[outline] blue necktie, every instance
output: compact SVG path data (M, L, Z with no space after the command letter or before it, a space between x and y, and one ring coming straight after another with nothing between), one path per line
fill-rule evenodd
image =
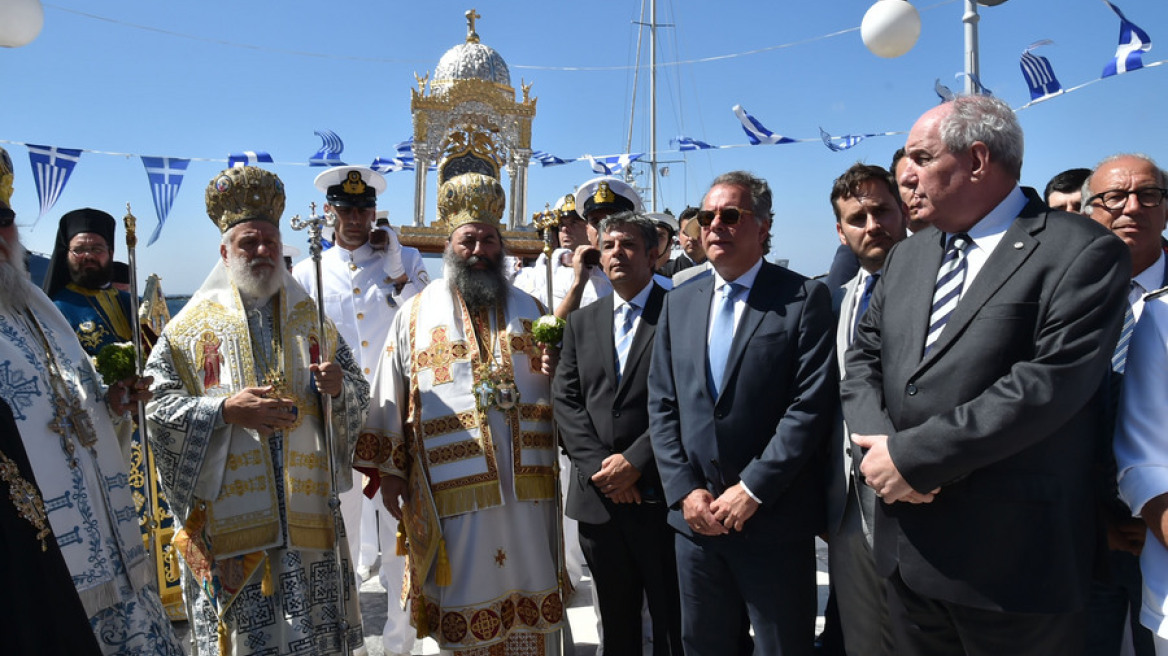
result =
M1112 357L1112 367L1113 371L1119 374L1123 374L1125 370L1127 355L1135 325L1135 319L1131 299L1132 294L1129 290L1128 304L1127 302L1121 333ZM1130 289L1134 290L1139 283L1133 280Z
M870 303L874 287L879 277L880 273L875 273L868 276L860 300L859 305L855 314L852 330L852 336L854 340L856 330L860 321L866 312Z
M711 332L707 351L708 365L708 386L716 399L721 391L721 386L735 330L734 306L736 297L745 287L740 284L731 282L724 284L721 290L722 295L713 318L713 327Z
M962 293L967 267L967 260L965 250L972 242L966 233L958 233L951 237L938 272L925 345L924 354L927 355L955 310Z
M636 312L640 307L630 301L617 309L614 336L614 341L616 360L616 370L618 383L623 374L623 370L627 361L629 350L635 334L633 328L636 316Z

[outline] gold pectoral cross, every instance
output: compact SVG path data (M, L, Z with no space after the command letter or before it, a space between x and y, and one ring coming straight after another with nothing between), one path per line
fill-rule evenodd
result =
M54 417L48 426L51 430L63 436L67 436L71 429L83 446L90 447L96 443L96 432L88 414L75 399L67 400L58 396L54 401ZM66 440L66 450L71 456L74 448L71 441Z

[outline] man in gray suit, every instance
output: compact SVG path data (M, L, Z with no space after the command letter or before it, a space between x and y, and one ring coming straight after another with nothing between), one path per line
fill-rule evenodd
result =
M650 434L673 527L682 603L682 640L686 654L717 655L739 653L748 624L753 628L755 653L786 656L811 654L815 611L814 536L823 529L823 459L832 428L838 389L838 373L833 351L830 295L823 285L763 260L771 222L771 194L766 182L742 171L717 177L696 216L713 270L667 294L658 324L649 379Z
M845 651L851 656L873 656L892 653L882 579L876 574L872 551L872 530L875 513L875 493L856 476L851 443L845 428L833 441L828 478L828 540L832 589L838 604ZM836 350L841 370L858 321L868 308L873 291L882 274L886 257L894 245L907 237L907 212L891 174L882 167L857 163L835 180L830 196L840 242L856 256L861 268L855 276L833 292L833 300L838 300L836 339Z
M1050 210L1033 190L1019 188L1023 147L1022 131L1012 110L997 98L967 95L929 110L913 126L905 146L908 160L899 182L913 190L908 206L932 225L899 245L887 256L882 280L857 331L842 385L844 414L855 445L866 449L860 472L884 503L878 504L874 549L878 574L887 578L888 605L897 654L937 656L975 654L1082 654L1084 638L1083 608L1088 592L1096 540L1091 479L1094 433L1102 408L1091 399L1107 370L1121 321L1131 259L1121 240L1085 217Z

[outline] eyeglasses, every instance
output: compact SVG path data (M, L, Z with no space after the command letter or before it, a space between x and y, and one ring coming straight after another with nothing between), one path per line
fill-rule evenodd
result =
M1124 208L1130 195L1135 195L1139 204L1144 207L1151 208L1160 206L1168 193L1168 188L1146 187L1135 190L1125 190L1117 189L1104 191L1089 198L1087 204L1093 204L1097 201L1110 210L1120 210Z
M695 214L695 218L701 227L709 227L717 216L724 225L733 225L737 223L743 215L752 215L755 213L751 210L746 210L731 206L722 208L714 211L706 210L700 210Z
M7 228L13 225L16 214L11 208L0 208L0 228Z
M92 255L96 257L99 257L108 253L109 249L106 247L101 245L85 248L70 249L69 253L76 257L82 257L86 255Z

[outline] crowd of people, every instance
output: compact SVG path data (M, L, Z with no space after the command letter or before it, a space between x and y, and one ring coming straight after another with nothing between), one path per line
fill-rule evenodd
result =
M331 248L290 268L283 261L284 186L276 175L253 165L223 170L206 187L207 214L222 237L218 261L199 290L159 335L149 335L143 372L104 383L90 357L132 337L132 298L112 287L115 222L105 211L84 208L63 215L44 292L29 282L12 207L13 165L0 149L0 473L9 503L0 502L0 567L21 593L0 617L12 653L261 655L365 652L358 598L363 546L378 551L389 610L382 641L387 654L410 654L426 636L452 655L553 654L572 647L565 609L585 568L591 576L601 655L785 655L1168 654L1168 403L1168 268L1165 264L1168 174L1146 155L1120 154L1052 178L1042 195L1021 184L1024 135L1010 107L989 96L960 96L921 115L888 168L857 162L835 179L829 197L840 245L827 276L812 280L769 261L773 195L766 181L744 170L721 174L680 217L647 213L635 189L613 177L591 179L556 202L553 248L516 274L507 270L503 187L493 176L467 172L440 181L437 223L446 236L442 279L431 282L419 254L376 218L385 179L367 167L336 167L316 178L332 223ZM149 445L176 530L167 556L179 570L192 644L181 645L162 607L153 556L144 546L129 485L130 441L137 429ZM817 636L816 536L828 543L831 592L823 633Z

